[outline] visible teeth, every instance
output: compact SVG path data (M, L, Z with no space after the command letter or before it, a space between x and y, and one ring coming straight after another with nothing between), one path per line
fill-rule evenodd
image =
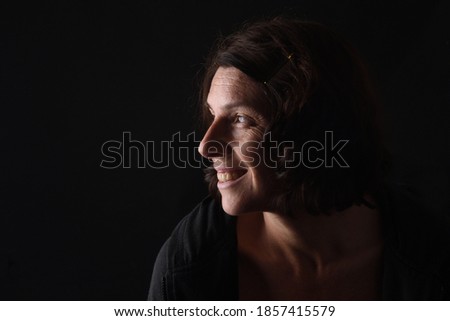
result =
M228 172L226 173L217 173L217 175L219 182L224 182L232 180L234 180L240 177L240 175L238 173L234 172Z

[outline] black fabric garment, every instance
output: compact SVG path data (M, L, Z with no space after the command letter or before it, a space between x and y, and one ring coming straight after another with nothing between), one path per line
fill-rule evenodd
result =
M236 224L236 218L225 214L217 200L207 198L182 220L162 247L155 263L148 299L153 300L238 300L238 274ZM450 230L446 222L441 222L422 210L410 196L397 188L391 188L386 193L380 205L383 219L383 231L384 235L382 300L450 300L450 244L449 240Z

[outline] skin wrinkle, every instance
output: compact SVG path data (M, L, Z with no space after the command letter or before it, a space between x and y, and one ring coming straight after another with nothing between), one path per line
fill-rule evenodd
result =
M220 189L223 210L227 213L238 217L237 229L240 263L250 267L249 274L254 273L255 283L262 282L274 294L280 291L278 284L286 282L288 287L298 283L304 285L303 290L316 288L316 295L320 296L329 293L322 286L333 286L343 278L358 283L353 278L361 274L361 279L368 279L360 267L370 275L369 279L376 276L377 262L382 250L380 216L378 211L367 207L354 205L340 212L333 211L328 215L310 215L300 206L293 207L291 215L286 215L278 208L274 207L274 201L281 189L274 170L261 165L257 166L249 161L246 149L232 149L233 157L242 161L247 171L235 184L227 188ZM268 125L268 112L265 106L257 103L261 92L256 82L234 67L220 67L213 78L207 101L215 117L199 146L200 153L205 157L212 159L215 165L219 163L229 166L229 155L219 152L211 153L207 147L208 143L213 140L223 145L233 141L242 144L251 141L261 141ZM241 124L234 121L236 115L247 115L254 118L254 122ZM294 297L298 297L294 287L288 291ZM371 195L365 195L369 200Z
M246 208L257 207L263 210L266 204L259 204L262 199L269 199L269 195L275 192L274 188L265 183L268 178L275 179L275 173L270 169L251 161L253 157L249 152L249 148L233 148L232 152L209 153L207 143L213 141L225 145L232 142L243 144L249 144L253 146L261 141L268 125L267 112L258 98L261 94L259 87L252 79L235 68L224 68L220 67L216 73L212 81L207 101L214 115L214 119L199 146L200 153L205 157L212 159L214 163L221 163L229 166L231 155L236 164L231 164L235 168L237 163L242 162L247 171L239 185L235 187L226 189L221 191L222 199L222 205L225 211L230 214L245 212ZM234 119L236 115L249 116L253 120L248 124L235 124ZM257 149L258 157L262 159L261 149ZM246 201L242 200L245 194ZM224 150L223 146L219 150Z

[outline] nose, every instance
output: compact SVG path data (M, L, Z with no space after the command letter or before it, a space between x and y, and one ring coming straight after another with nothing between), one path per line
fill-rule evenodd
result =
M224 157L226 145L225 140L225 129L223 125L218 120L214 120L208 129L201 141L199 145L199 152L203 157L207 158Z

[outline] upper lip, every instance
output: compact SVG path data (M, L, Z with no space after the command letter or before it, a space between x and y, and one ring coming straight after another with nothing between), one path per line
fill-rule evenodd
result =
M223 173L239 171L248 171L244 168L235 168L223 166L214 167L214 169L219 173Z

